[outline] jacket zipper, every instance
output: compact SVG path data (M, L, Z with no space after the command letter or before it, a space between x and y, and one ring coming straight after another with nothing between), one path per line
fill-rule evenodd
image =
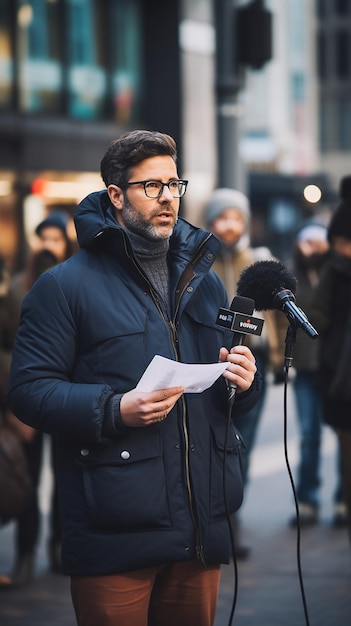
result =
M194 526L195 530L195 549L197 558L202 561L204 565L206 565L204 556L203 547L200 540L200 532L198 520L194 505L193 498L193 494L190 475L190 450L188 429L186 423L186 410L184 398L182 398L183 416L183 428L185 443L185 458L186 478L186 482L188 494L190 511Z
M190 473L190 453L189 436L186 418L186 408L184 399L182 396L182 423L185 445L185 457L186 485L188 493L189 507L195 530L195 550L197 558L206 566L203 548L200 538L200 531L198 519L194 505L192 487ZM132 256L132 261L139 272L148 284L150 293L154 303L161 316L167 325L170 331L171 340L176 360L179 361L177 345L177 326L175 321L178 313L181 299L185 291L195 276L195 272L192 276L183 286L178 298L174 315L172 321L166 318L157 298L151 283L135 261L134 256ZM193 258L192 263L195 266L197 259L201 258L204 242L197 251Z
M203 548L201 544L199 523L193 500L193 493L190 474L190 451L189 436L186 417L186 407L184 398L182 396L182 423L185 445L185 469L186 483L189 501L189 507L195 530L195 550L198 561L199 559L206 566ZM177 360L179 361L177 347L177 327L174 321L176 319L179 308L180 301L182 296L192 279L191 278L184 286L179 296L173 320L169 323L171 331L174 348Z

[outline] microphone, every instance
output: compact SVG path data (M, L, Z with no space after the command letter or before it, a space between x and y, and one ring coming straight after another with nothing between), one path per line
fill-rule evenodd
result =
M255 306L255 301L251 298L243 296L235 296L230 306L230 309L220 307L217 319L215 324L233 332L233 337L231 347L243 344L247 335L261 335L264 322L263 319L252 317ZM234 399L237 386L226 378L226 383L229 395L228 398L230 402Z
M237 287L237 293L242 296L254 298L255 302L255 306L257 310L277 309L284 312L291 325L295 328L300 327L310 338L314 339L318 337L318 333L309 321L305 313L295 303L295 297L297 280L281 262L273 260L266 260L264 261L257 261L245 269L240 275Z

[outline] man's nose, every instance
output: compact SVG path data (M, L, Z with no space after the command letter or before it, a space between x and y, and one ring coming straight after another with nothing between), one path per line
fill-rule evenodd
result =
M173 200L173 197L170 191L168 186L166 185L164 185L160 196L159 199L165 197L166 197L167 201L171 200L169 199Z

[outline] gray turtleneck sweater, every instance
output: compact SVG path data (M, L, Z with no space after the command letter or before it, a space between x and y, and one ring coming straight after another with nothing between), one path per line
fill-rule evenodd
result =
M160 305L169 320L171 316L171 312L169 288L169 270L167 262L167 255L169 247L169 239L163 239L152 241L130 231L128 233L136 258L149 279L156 293Z

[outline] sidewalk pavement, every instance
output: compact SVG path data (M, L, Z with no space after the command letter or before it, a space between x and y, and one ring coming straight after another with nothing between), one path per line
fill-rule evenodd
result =
M288 520L294 513L294 502L289 476L287 472L283 442L283 386L270 386L250 469L250 478L240 516L243 540L252 549L248 561L239 561L237 565L237 596L233 621L229 622L233 602L235 579L233 563L222 567L222 577L215 626L315 626L349 626L351 622L351 549L345 529L332 528L333 496L336 480L335 438L329 429L325 429L323 449L320 524L314 527L301 530L299 552L297 530L289 527ZM76 626L69 591L69 578L47 572L47 494L51 478L44 472L42 492L43 531L38 553L36 578L27 589L0 592L0 626ZM295 475L298 451L292 392L288 390L288 460ZM5 573L11 568L13 553L13 525L10 524L0 531L0 572ZM299 579L298 554L300 558L302 583Z

